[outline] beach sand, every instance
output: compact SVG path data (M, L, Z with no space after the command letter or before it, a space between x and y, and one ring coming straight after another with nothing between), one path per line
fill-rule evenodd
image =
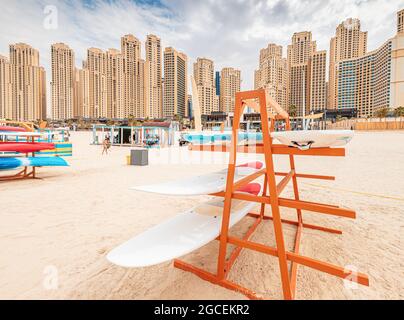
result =
M171 262L147 268L127 269L112 265L106 259L106 254L116 246L155 225L204 201L209 197L176 198L142 193L130 190L131 186L167 181L200 173L212 172L226 167L226 154L203 154L177 148L150 151L150 165L146 167L126 166L126 157L130 149L126 147L113 147L109 156L101 156L101 146L90 146L90 132L72 133L74 157L67 159L71 166L67 168L38 168L38 176L43 179L0 183L0 299L246 299L243 295L206 282L193 275L174 268ZM313 173L337 176L337 181L299 180L301 199L339 205L356 210L358 218L354 220L304 212L304 221L343 230L343 234L339 236L305 228L302 237L301 254L345 267L355 268L369 275L370 286L346 286L341 279L299 265L296 295L296 299L404 299L404 208L404 132L375 132L370 133L358 133L347 147L347 156L343 158L313 157L296 157L297 171L303 173ZM282 298L278 264L277 259L244 249L230 274L230 279L268 298ZM183 259L215 272L218 243L214 241ZM251 240L274 245L273 223L269 221L260 225ZM288 249L293 249L295 227L284 224L284 232ZM232 234L240 235L252 224L253 218L245 218L232 229ZM280 155L276 160L277 170L288 170L288 158ZM282 208L282 217L295 217L295 211ZM285 198L293 196L289 186L284 193ZM254 156L241 157L240 161Z

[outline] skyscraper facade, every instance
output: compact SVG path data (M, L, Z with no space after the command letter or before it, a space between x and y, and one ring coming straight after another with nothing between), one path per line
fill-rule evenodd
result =
M287 59L282 57L282 46L270 43L266 48L260 50L259 64L259 68L255 71L254 84L255 89L264 88L268 90L271 96L282 108L287 109L288 91L287 85L288 81L288 70Z
M301 116L310 112L309 104L310 102L310 70L309 65L311 56L316 50L316 43L312 40L312 36L311 32L304 31L304 32L295 33L292 38L292 44L288 46L287 57L289 74L288 85L288 107L292 106L292 105L296 107L296 115Z
M12 119L13 115L11 100L12 95L11 70L11 66L9 62L8 58L0 55L0 118L8 119Z
M201 114L209 115L213 112L219 111L219 99L216 94L216 90L214 78L214 64L212 60L204 58L197 58L197 60L194 64L193 68L193 72L197 88L199 99Z
M329 83L328 108L333 109L337 108L338 77L337 72L338 72L337 63L342 60L356 58L364 56L367 51L367 32L361 31L361 25L358 19L349 18L336 27L336 33L335 37L331 38L330 45Z
M172 118L176 115L183 117L188 116L188 81L187 71L188 67L187 56L171 47L166 47L164 53L164 84L163 115L166 118Z
M326 87L327 83L326 79L327 59L327 53L324 49L323 51L317 51L313 53L310 59L310 111L324 111L327 106L327 89Z
M73 50L63 43L58 43L51 46L51 61L52 79L51 83L52 105L52 118L64 120L76 117L78 109L75 103L78 103L75 99L75 58Z
M397 33L400 34L400 33L404 33L404 9L403 9L397 12Z
M339 61L336 65L338 78L337 87L337 109L352 109L357 111L358 117L371 117L376 115L377 111L383 108L394 108L404 105L404 33L397 33L397 35L387 41L377 49L358 58L347 59ZM396 25L400 24L399 14Z
M147 81L146 86L145 92L146 116L150 118L162 118L162 96L163 92L162 87L162 74L161 43L160 38L154 35L148 35L146 40L145 47L146 51L145 70L145 80Z
M46 119L46 77L44 68L39 65L39 52L35 49L28 45L23 43L19 43L10 45L10 70L9 79L11 83L11 118L18 121L31 121ZM7 106L5 110L10 110Z
M121 115L125 118L132 116L139 118L145 117L146 112L144 102L145 102L144 81L144 60L141 59L141 42L134 36L129 34L121 38L121 54L123 55L124 65L123 70L125 87L124 92L125 96L124 98L125 104L124 109Z
M107 116L107 84L106 61L106 55L101 49L95 48L90 48L87 52L87 56L86 67L89 72L89 111L90 117L95 118L103 118Z
M238 93L241 89L241 71L233 68L222 68L220 76L220 111L227 113L234 112L235 102L235 97L237 91Z
M292 44L288 46L288 58L287 56L289 74L288 83L288 107L295 105L297 116L301 116L306 115L313 111L322 110L325 108L326 82L326 70L325 66L326 56L326 51L321 51L317 52L316 47L316 42L312 40L312 36L311 32L304 31L304 32L295 33L292 38Z

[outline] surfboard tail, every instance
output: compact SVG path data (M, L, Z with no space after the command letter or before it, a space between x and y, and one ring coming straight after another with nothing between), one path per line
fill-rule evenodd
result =
M57 157L29 157L27 158L0 158L0 170L11 170L20 167L26 167L30 166L35 167L57 167L68 166L68 164L63 158Z

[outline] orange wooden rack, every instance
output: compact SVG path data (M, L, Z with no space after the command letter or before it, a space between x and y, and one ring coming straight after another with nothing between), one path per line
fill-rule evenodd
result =
M220 241L216 275L180 260L174 260L174 266L185 271L191 272L201 278L212 283L243 294L250 299L264 299L262 296L229 280L228 276L234 263L238 257L242 249L249 249L278 258L283 294L284 299L295 299L298 264L367 286L369 282L368 276L362 273L351 271L335 265L308 257L299 254L301 236L304 228L312 229L341 235L341 231L320 226L304 223L302 214L302 210L323 214L354 219L356 215L355 211L331 205L305 201L300 200L297 178L303 178L327 180L334 180L335 177L309 174L300 174L296 172L294 156L345 156L345 148L315 148L304 151L286 146L273 144L273 140L270 134L274 129L276 121L285 121L287 130L290 130L289 116L269 95L264 89L251 91L239 92L236 96L231 145L215 145L201 146L191 145L189 149L197 151L230 152L226 187L225 191L212 195L219 197L224 197L224 207L222 217L221 234L216 240ZM256 218L255 222L241 239L229 235L229 224L232 199L249 201L261 204L260 213L249 213L250 217ZM238 145L238 132L243 111L247 105L260 114L262 126L263 143L243 146ZM234 181L237 153L251 153L264 154L265 160L265 168L235 183ZM272 220L274 228L276 247L269 246L254 242L249 240L259 224L265 220ZM264 182L262 195L255 196L247 194L235 193L239 188L263 176ZM282 223L296 226L294 252L286 250ZM274 155L289 155L290 172L276 172L274 168ZM296 221L281 219L280 207L284 207L296 209L297 215ZM282 198L281 194L290 181L293 185L294 199ZM226 259L228 243L235 246L228 259ZM271 216L265 215L265 205L271 206ZM284 177L278 184L275 176ZM278 114L275 115L268 111L269 107ZM289 269L287 261L292 262Z

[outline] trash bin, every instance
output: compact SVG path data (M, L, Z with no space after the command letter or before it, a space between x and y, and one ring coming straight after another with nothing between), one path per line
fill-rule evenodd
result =
M148 149L132 149L131 152L131 165L140 166L147 166L148 164Z

